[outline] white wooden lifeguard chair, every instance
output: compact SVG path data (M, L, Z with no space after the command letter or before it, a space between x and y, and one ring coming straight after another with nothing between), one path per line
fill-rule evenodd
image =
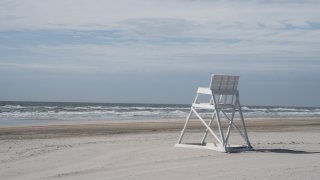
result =
M198 87L197 94L193 104L192 103L191 109L184 126L182 130L177 144L175 144L175 147L186 147L210 149L222 152L226 152L243 151L252 150L252 146L250 144L244 120L239 99L239 93L237 89L239 78L239 76L223 75L212 75L211 80L210 87L208 88ZM198 118L204 126L202 138L201 142L195 143L182 143L182 140L186 132L188 132L188 124L191 119L193 113ZM230 138L230 133L232 129L236 130L239 133L243 140L242 145L235 145L229 144ZM208 110L212 112L212 116L208 120L200 116L203 114L203 110ZM206 141L209 132L214 138L214 142L208 144ZM200 96L204 96L209 97L207 102L199 102ZM227 125L223 129L221 119L226 119ZM241 122L235 123L235 119L240 119ZM239 118L235 118L236 111L240 114L237 114ZM213 129L214 123L217 129ZM224 135L224 129L228 131Z

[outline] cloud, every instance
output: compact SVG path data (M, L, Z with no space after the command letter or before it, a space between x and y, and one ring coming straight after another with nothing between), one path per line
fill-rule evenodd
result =
M45 1L39 0L30 0L26 1L20 0L15 1L2 1L0 17L19 17L15 20L8 18L1 23L1 28L7 29L16 28L26 28L33 29L46 28L97 29L107 29L121 26L121 22L127 21L131 19L139 19L143 18L158 19L178 19L195 22L197 24L206 24L214 22L221 23L227 26L234 23L254 25L260 22L268 26L281 27L283 22L297 26L306 26L309 21L319 22L319 15L318 10L320 5L320 1L260 1L256 0L234 1L202 1L180 0L142 0L138 1L134 0L121 0L115 1L93 0L89 1L83 0L49 0Z
M261 64L255 64L255 67L269 69L280 67L285 67L293 61L296 61L288 69L299 69L298 61L302 59L312 62L320 56L319 50L320 46L320 2L311 0L277 1L251 0L240 1L218 0L162 0L119 0L115 1L93 0L89 1L85 0L25 0L7 1L0 1L0 41L1 63L11 68L46 69L52 71L56 71L111 72L135 71L192 70L208 70L213 66L222 69L230 68L243 70L254 69L247 64L254 64L253 58ZM276 63L270 60L279 60L283 63ZM311 63L306 63L306 68L311 67Z
M65 45L53 46L41 45L24 49L24 54L18 56L3 58L0 64L1 69L12 69L18 71L24 70L57 73L77 73L102 74L137 73L143 73L184 72L212 72L214 71L224 73L260 73L283 72L289 73L310 72L318 72L320 65L318 57L306 56L296 56L277 54L254 54L252 53L244 54L245 49L241 49L236 52L229 53L221 47L220 51L213 52L210 47L205 49L202 45L198 47L194 46L187 47L183 45L169 46L163 46L158 44L150 45L141 44L95 45Z

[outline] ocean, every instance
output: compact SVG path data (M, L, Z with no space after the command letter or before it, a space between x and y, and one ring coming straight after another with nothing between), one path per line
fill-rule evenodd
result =
M64 121L106 121L110 120L153 119L163 119L186 118L190 110L190 104L145 104L123 103L84 103L62 102L16 102L0 101L0 125L25 124L33 124L53 122ZM242 106L244 117L320 117L320 107L295 107L273 106ZM210 117L211 112L207 111L201 111L205 116Z

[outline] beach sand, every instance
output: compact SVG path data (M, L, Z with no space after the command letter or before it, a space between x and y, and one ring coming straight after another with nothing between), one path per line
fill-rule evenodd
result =
M319 179L320 169L320 118L289 118L283 119L271 118L267 119L248 119L246 122L250 140L255 150L241 153L222 153L210 150L186 148L174 148L185 119L119 121L80 123L71 123L31 126L6 126L0 127L0 179L88 179L195 179ZM195 142L199 142L199 136L196 132L192 134L186 134L186 140ZM198 128L200 124L194 123L191 127ZM232 134L232 139L237 139L237 134Z

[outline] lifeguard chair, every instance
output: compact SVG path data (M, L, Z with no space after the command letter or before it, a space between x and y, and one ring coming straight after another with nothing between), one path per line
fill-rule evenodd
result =
M236 151L253 150L249 140L243 116L239 99L239 93L237 89L239 78L239 76L223 75L212 75L210 84L209 88L205 88L201 87L198 88L196 97L190 111L178 141L175 147L186 147L210 149L215 150L221 152L231 152ZM193 114L197 115L196 116L204 126L202 138L200 142L196 143L182 143L183 138L186 132L188 132L188 126L190 121ZM233 128L235 130L239 133L243 140L242 145L235 145L229 144L230 138L230 133ZM206 120L202 117L203 111L207 111L212 112L212 116ZM209 132L214 138L214 142L208 144L206 141ZM209 97L206 102L200 102L200 96L204 96ZM223 129L221 119L226 119L227 125ZM235 119L239 119L241 121L235 124ZM236 111L238 114L239 118L235 118ZM213 125L218 128L214 132ZM223 133L226 129L226 134Z

